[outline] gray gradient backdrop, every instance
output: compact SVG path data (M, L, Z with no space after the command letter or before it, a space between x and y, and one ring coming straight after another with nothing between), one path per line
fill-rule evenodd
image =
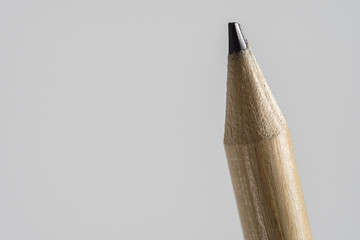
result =
M360 17L358 1L159 1L82 1L78 0L34 1L2 1L0 3L0 240L87 240L108 239L139 240L143 239L166 240L218 240L243 239L222 142L225 110L225 91L227 55L227 21L237 21L241 23L272 90L289 123L308 212L314 237L319 240L358 239L360 207L359 180L359 124L360 118L359 109Z

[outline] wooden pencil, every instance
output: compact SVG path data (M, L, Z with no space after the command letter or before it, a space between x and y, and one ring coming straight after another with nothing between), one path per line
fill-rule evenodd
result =
M229 23L229 46L226 109L224 144L241 222L244 236L246 240L308 240L312 239L298 174L287 123L276 102L245 38L238 23Z

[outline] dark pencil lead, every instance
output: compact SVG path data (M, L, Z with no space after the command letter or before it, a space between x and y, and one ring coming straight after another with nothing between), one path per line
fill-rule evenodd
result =
M242 50L248 49L247 48L247 41L242 31L239 23L234 22L230 22L228 25L229 39L229 55L232 54L239 52Z

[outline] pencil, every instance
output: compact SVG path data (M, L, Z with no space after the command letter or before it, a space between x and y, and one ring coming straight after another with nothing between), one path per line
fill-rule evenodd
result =
M287 123L273 96L238 23L229 23L229 46L225 128L224 145L244 236L246 240L308 240L312 239L295 160Z

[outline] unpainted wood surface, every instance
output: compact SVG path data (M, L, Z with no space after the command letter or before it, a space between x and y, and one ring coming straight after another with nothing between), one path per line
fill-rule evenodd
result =
M246 240L308 240L312 239L294 156L288 128L285 120L262 74L250 49L229 56L228 65L227 100L224 144L244 235Z

